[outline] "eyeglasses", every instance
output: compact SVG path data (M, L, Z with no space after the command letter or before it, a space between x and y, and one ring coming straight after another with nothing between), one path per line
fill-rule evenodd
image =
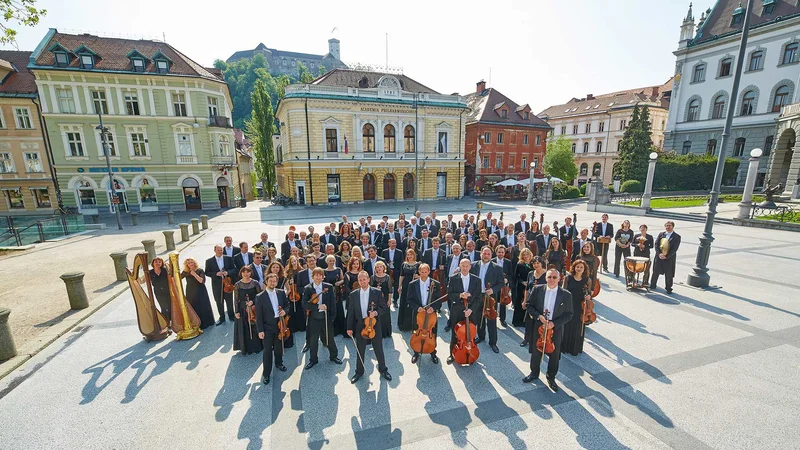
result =
M560 277L556 276L548 276L545 278L550 279L557 279Z

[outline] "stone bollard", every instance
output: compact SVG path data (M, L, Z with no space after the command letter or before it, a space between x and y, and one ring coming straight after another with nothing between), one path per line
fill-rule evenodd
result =
M167 251L173 251L176 249L175 245L174 236L174 230L168 230L163 232L165 238L166 246Z
M200 233L199 224L199 219L195 218L191 218L192 231L192 235L196 235Z
M127 252L116 252L109 255L113 259L114 263L115 272L117 281L127 281L127 274L126 270L127 264Z
M11 310L3 307L0 311L0 362L10 359L18 354L9 325L8 320Z
M168 224L174 224L174 214L172 211L168 211L167 214Z
M182 224L179 224L181 232L181 242L184 242L189 240L189 224L185 223L180 223Z
M202 215L200 216L201 222L202 230L207 230L208 228L208 215Z
M138 213L134 212L132 212L130 213L131 221L133 226L137 226L138 224Z
M148 264L156 257L155 244L155 240L151 240L149 239L147 240L143 240L141 241L143 245L144 249L148 254Z
M69 301L70 305L70 309L75 310L88 308L89 304L88 298L83 284L84 272L70 272L62 275L60 277L64 282L66 286Z

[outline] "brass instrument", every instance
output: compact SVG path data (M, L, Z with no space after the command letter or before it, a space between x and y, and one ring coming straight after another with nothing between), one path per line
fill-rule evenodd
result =
M185 297L182 281L180 276L181 272L178 253L171 253L169 256L169 263L172 270L169 277L170 285L170 291L172 302L172 328L176 333L176 340L187 340L199 336L202 332L199 327L200 323L199 317L194 310L188 303Z
M669 252L670 247L669 245L669 241L665 236L661 239L660 244L660 250L662 254L666 257Z
M126 269L127 277L136 308L138 327L146 342L164 340L170 333L167 319L156 309L150 275L147 265L148 253L139 253L134 257L132 269ZM147 287L147 293L139 283L139 275L140 268L144 272L142 277Z

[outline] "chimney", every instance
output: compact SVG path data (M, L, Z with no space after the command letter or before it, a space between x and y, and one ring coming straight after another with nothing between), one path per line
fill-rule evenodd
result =
M476 93L482 93L486 88L486 83L484 80L480 80L480 81L476 83Z
M596 98L592 95L594 94L587 94L586 96L586 100L593 100Z

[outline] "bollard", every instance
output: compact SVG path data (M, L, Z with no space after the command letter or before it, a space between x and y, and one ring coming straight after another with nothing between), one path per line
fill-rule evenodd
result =
M113 259L114 263L115 272L117 281L126 281L127 279L126 267L127 267L127 252L116 252L109 255Z
M99 224L99 215L95 214L96 215L91 215L91 219L93 224Z
M208 215L200 215L202 231L203 230L207 230L208 228Z
M166 246L167 251L173 251L176 249L175 245L174 236L174 230L168 230L163 232L165 238Z
M181 232L181 242L184 242L189 240L189 224L185 223L180 223L182 224L179 224Z
M199 219L195 218L193 218L191 219L192 229L192 235L196 235L199 234L200 230L199 229Z
M18 354L9 325L8 320L11 310L3 307L0 311L0 362L10 359Z
M60 277L64 282L66 286L70 307L72 310L88 308L89 304L88 298L83 284L84 272L70 272L62 275Z
M141 241L143 245L144 249L148 254L148 266L152 260L156 257L155 244L155 240L151 240L149 239L147 240L143 240Z
M168 211L167 214L168 224L174 224L174 214L172 211Z
M133 226L137 226L138 224L138 213L134 212L132 212L130 213L131 221Z

